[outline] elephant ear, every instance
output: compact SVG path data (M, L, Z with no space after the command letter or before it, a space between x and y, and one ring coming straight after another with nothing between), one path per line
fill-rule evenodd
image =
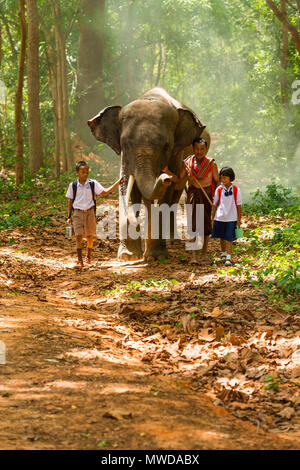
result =
M182 150L186 147L192 144L194 139L201 136L206 127L201 122L197 116L194 112L188 109L178 108L179 121L175 133L174 152L177 153ZM208 131L204 132L209 136ZM209 147L210 139L209 137L208 147Z
M122 107L120 106L109 106L100 111L95 117L88 121L89 126L96 139L109 145L116 153L120 155L121 151L120 140L120 127L119 114Z

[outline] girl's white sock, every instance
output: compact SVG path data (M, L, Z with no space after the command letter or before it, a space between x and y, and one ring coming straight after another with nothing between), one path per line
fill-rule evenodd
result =
M221 253L221 257L226 257L227 256L227 252L226 251Z
M226 258L230 260L231 259L231 255L229 254L227 254Z

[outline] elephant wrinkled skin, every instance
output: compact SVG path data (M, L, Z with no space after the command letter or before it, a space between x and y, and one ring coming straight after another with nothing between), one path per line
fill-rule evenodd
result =
M119 106L109 106L102 110L87 123L96 139L109 145L117 154L121 155L121 175L124 179L120 187L120 197L125 197L129 179L133 184L131 192L127 196L133 204L139 204L143 201L146 207L150 208L151 201L158 200L160 204L164 203L171 204L178 202L182 190L175 190L175 186L162 171L166 166L174 173L178 175L181 169L185 148L191 145L194 138L202 136L210 143L210 136L205 127L193 111L173 98L163 88L153 88L137 99L123 107ZM143 256L141 237L135 240L128 237L120 241L118 258L127 260L138 259ZM146 239L144 259L167 257L166 240L154 240ZM124 223L129 223L126 219Z

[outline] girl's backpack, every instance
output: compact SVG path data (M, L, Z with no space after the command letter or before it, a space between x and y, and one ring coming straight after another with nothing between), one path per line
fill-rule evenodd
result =
M234 185L233 186L233 194L236 206L237 206L237 199L238 187ZM220 185L217 189L219 198L218 206L220 204L221 200L222 191L223 187L221 186Z

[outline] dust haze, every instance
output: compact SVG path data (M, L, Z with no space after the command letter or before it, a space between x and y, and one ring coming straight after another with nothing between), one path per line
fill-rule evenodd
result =
M199 1L163 1L121 1L107 0L106 6L108 22L106 26L106 39L116 59L107 72L115 76L111 82L114 92L113 104L126 104L154 86L161 86L177 99L193 109L213 136L209 156L215 158L219 168L226 165L232 166L236 174L236 183L242 187L245 201L255 189L261 189L274 180L288 186L296 186L299 180L300 152L299 129L295 128L294 119L300 112L300 105L294 105L290 99L288 113L283 110L280 93L280 64L273 61L273 70L266 70L267 56L273 54L277 43L270 23L270 33L262 37L259 15L251 19L253 25L239 24L239 10L234 8L235 0L233 0L231 10L222 9L222 2L205 0ZM292 82L299 77L290 77L290 88L292 97Z

